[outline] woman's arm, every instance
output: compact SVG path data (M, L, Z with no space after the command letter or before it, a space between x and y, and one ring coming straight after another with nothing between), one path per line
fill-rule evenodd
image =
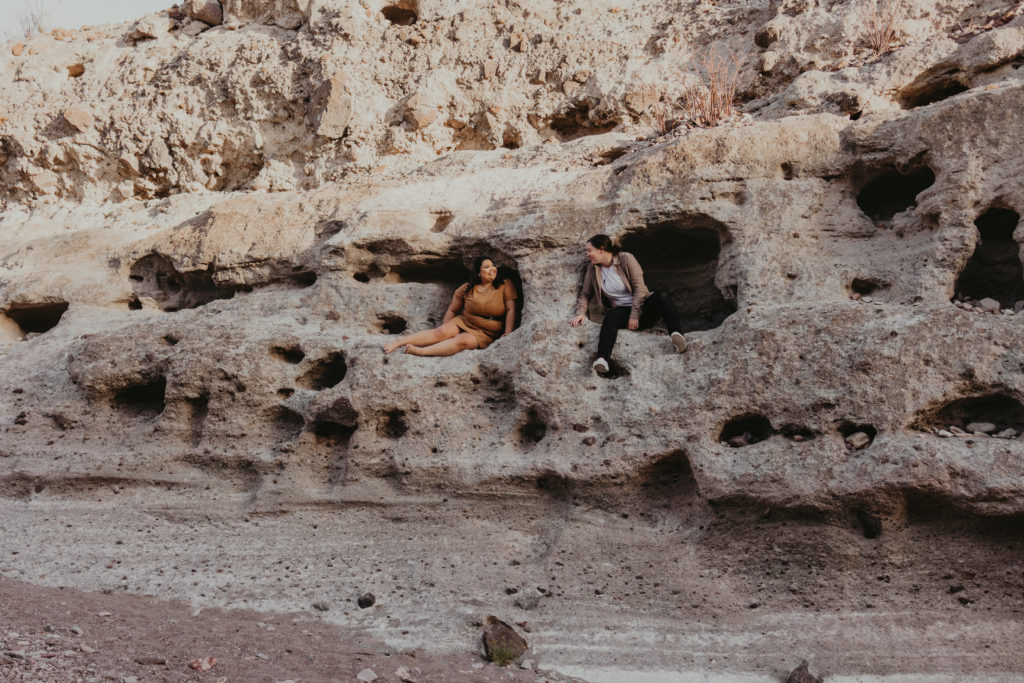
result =
M456 290L448 307L443 317L443 323L447 323L461 312L464 306L465 293L468 285L462 285Z
M516 300L512 299L513 300L506 300L505 327L504 335L503 336L511 334L514 329L516 310Z
M575 327L581 324L585 318L586 311L595 288L594 267L588 264L585 271L584 280L578 297L576 309L574 317L570 321L570 325Z

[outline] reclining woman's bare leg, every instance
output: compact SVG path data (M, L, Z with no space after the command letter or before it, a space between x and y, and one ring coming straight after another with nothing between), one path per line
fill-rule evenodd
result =
M478 348L478 343L476 337L469 333L462 332L455 337L438 342L428 346L421 347L410 344L406 345L406 353L421 356L448 356L453 355L463 350L473 349Z
M420 346L429 346L452 338L460 334L460 330L457 325L451 322L447 322L437 328L430 330L426 330L407 335L394 342L388 344L384 346L384 351L389 354L395 350L403 346L413 345Z

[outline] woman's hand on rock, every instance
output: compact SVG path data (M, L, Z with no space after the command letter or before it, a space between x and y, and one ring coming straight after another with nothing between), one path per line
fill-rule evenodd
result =
M580 325L584 320L584 315L579 315L572 318L569 322L572 327L576 327Z
M638 329L639 325L639 320L631 317L628 321L628 330L634 331Z

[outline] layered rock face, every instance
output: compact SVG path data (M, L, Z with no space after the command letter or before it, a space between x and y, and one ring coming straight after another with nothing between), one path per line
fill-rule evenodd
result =
M132 24L34 38L0 57L2 200L0 219L0 484L14 515L88 502L105 510L125 491L140 509L217 511L231 518L353 505L420 506L443 496L468 501L460 513L411 525L420 533L483 538L482 519L508 544L481 542L503 566L522 549L532 580L545 580L566 549L598 567L601 543L637 533L635 552L672 574L660 545L668 538L702 557L705 569L743 561L761 524L790 541L798 562L872 581L863 537L902 528L904 548L921 550L920 566L883 553L910 586L942 563L929 549L950 527L915 524L940 512L999 568L1020 559L1021 534L1004 526L1024 512L1024 291L1020 246L1024 200L1024 17L1000 4L910 2L894 50L877 57L859 45L865 7L848 3L631 4L426 2L390 3L225 2L219 25L210 3L194 3ZM620 334L610 378L591 373L600 313L578 329L568 326L583 269L583 242L606 232L640 260L651 288L667 292L680 310L690 348L678 355L662 330ZM487 349L438 360L381 352L394 335L436 326L472 259L483 254L519 272L523 282L522 325ZM727 47L734 53L742 112L709 129L684 124L662 136L653 127L694 78L693 57ZM651 658L658 666L762 672L773 667L783 639L738 664ZM493 502L535 499L526 516L587 533L566 535L501 520ZM571 604L605 616L576 624L584 633L612 612L645 619L581 588ZM525 581L466 559L468 570L429 583ZM831 664L838 673L933 671L916 660L878 668L841 657ZM984 585L1004 597L989 625L1022 606L1018 577ZM825 553L805 536L749 515L770 512L830 535ZM717 605L737 633L762 627L742 620L749 588L734 588L738 603ZM818 600L847 615L864 608L841 588L822 584ZM431 545L405 544L397 535L376 552L430 558ZM89 589L114 585L56 563L55 576ZM273 598L255 589L258 606L291 609L308 599L300 591ZM433 638L421 624L379 626L398 641ZM575 649L558 642L565 671L592 674ZM908 598L885 604L895 613L948 608ZM647 517L643 533L611 524L626 509ZM134 591L157 591L152 567L131 575ZM377 519L352 518L361 533L386 536ZM426 613L395 595L395 610L413 621ZM1012 650L1022 635L1009 618L1000 640ZM245 590L211 598L226 604L252 604ZM457 624L465 612L453 606L438 623ZM663 582L686 592L686 572ZM466 599L477 608L485 590L467 589ZM32 570L31 560L17 559L7 569ZM592 517L566 522L580 505ZM1013 666L997 655L989 672Z

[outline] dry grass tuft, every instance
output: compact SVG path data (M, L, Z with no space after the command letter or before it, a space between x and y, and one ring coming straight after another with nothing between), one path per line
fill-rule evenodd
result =
M894 46L902 31L899 25L903 17L902 0L866 0L865 4L859 10L858 15L861 25L861 40L878 56L882 55Z
M24 9L18 16L16 26L11 26L0 29L0 42L17 39L26 39L37 33L45 33L48 29L47 14L43 0L26 0Z
M731 53L721 54L713 50L692 59L689 82L683 94L683 110L692 123L699 126L713 126L736 113L733 106L739 78L739 66L736 57Z

